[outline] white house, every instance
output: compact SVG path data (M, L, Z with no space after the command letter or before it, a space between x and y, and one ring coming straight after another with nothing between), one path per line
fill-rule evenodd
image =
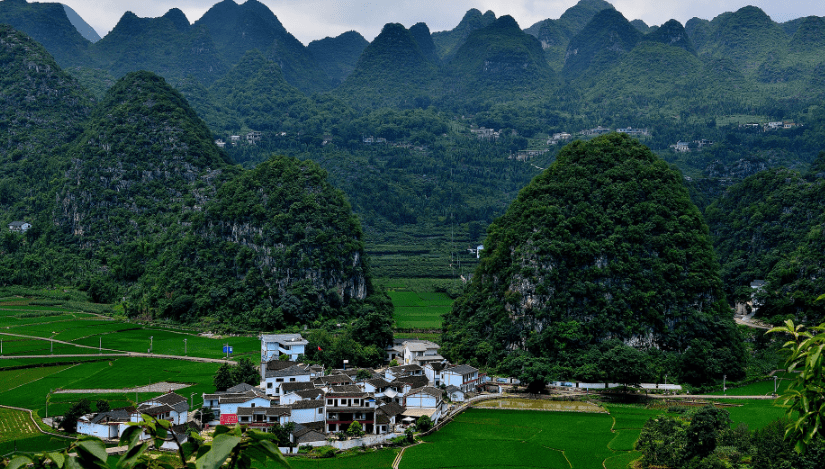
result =
M424 356L437 356L439 360L444 359L438 355L439 345L427 340L408 340L403 343L403 363L407 365L413 364L422 365L417 359Z
M122 408L94 414L84 415L78 419L76 431L80 434L94 436L103 439L117 439L121 433L120 429L120 425L130 421L135 408Z
M337 432L347 430L353 421L358 421L366 433L375 433L375 398L364 392L356 386L333 386L325 396L326 424L327 432Z
M136 422L141 421L141 415L146 414L156 418L170 421L174 425L182 425L187 422L189 406L186 398L173 392L170 392L161 396L142 402L132 414L131 421Z
M238 423L255 428L268 428L274 425L284 425L290 421L290 409L286 407L239 407L237 410L237 419Z
M312 378L310 370L304 365L294 365L280 370L266 370L264 374L264 379L261 384L267 396L278 396L282 395L281 389L281 385L285 383L290 383L301 382L310 383Z
M278 334L266 335L261 335L261 358L262 362L267 362L271 360L276 359L282 355L287 355L290 360L294 361L298 360L298 356L305 354L305 348L308 343L300 334Z
M32 225L30 223L23 221L14 221L8 224L8 229L13 232L24 233L30 229Z
M316 400L323 399L325 392L321 389L304 389L300 390L292 391L280 397L280 405L287 406L303 400Z
M291 410L291 421L302 424L325 421L325 403L324 399L308 399L295 402L289 406Z
M466 398L465 394L461 389L456 386L448 386L445 390L446 394L452 402L464 402L465 398Z
M240 408L268 408L272 406L269 398L251 394L240 397L227 397L221 396L219 399L219 408L216 417L222 425L233 425L240 422L238 412Z
M388 403L377 408L376 414L376 432L379 434L383 434L391 432L395 426L400 423L401 416L406 409L402 406L396 403Z
M443 404L443 391L434 387L428 386L412 390L404 397L404 405L406 408L403 415L407 417L419 418L425 415L429 416L433 422L437 422L441 415Z
M468 365L458 365L453 367L447 368L441 371L440 375L441 377L440 384L444 384L446 386L455 386L465 392L472 391L478 383L478 369L475 368Z
M385 379L390 382L400 377L411 376L425 376L424 369L420 366L416 364L410 365L403 365L394 367L390 367L385 370Z

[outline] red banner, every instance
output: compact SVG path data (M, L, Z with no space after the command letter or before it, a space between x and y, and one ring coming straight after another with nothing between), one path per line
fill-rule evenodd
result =
M220 419L220 424L223 425L233 425L238 423L238 419L237 414L221 414Z

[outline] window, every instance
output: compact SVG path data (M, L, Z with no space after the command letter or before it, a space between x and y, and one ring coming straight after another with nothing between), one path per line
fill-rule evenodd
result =
M290 378L290 382L295 382L296 380L296 378Z
M327 399L327 405L332 406L334 401L332 400L334 399Z
M272 382L268 382L267 384L267 388L271 388L270 389L273 387L273 383Z
M251 407L254 408L255 407L255 403L251 403Z
M249 422L249 417L247 416L243 416L239 419L243 422Z
M322 408L318 408L318 414L322 414L323 413L323 409Z
M276 378L276 382L280 383L284 382L284 378Z

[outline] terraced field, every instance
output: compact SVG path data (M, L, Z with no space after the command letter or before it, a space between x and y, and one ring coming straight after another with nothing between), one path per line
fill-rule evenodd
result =
M395 308L395 314L396 328L407 330L411 329L420 330L439 330L442 326L442 315L450 310L453 300L443 293L433 292L417 292L401 290L388 291Z
M0 408L0 456L10 453L16 450L22 452L48 451L67 447L70 443L69 440L41 434L36 428L26 412L10 409Z

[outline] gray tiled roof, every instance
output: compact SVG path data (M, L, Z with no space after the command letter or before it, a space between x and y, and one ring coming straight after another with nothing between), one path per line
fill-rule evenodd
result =
M345 375L330 375L326 376L319 377L314 380L315 383L325 384L344 383L351 384L352 380L349 376Z
M409 392L406 396L408 397L415 394L421 393L428 394L441 400L444 392L440 389L428 386L425 387L414 389Z
M461 375L469 374L478 372L478 369L468 365L458 365L444 370L442 371L456 374Z
M293 393L304 399L321 399L324 395L324 391L320 389L305 389L307 390L301 390Z
M404 347L411 351L416 352L420 351L422 352L431 349L438 349L441 347L433 342L427 341L408 341L404 343Z
M398 378L394 380L392 384L404 383L408 384L413 388L417 388L427 386L429 383L429 379L425 376L404 376Z
M368 380L365 382L377 388L381 388L386 387L390 385L390 383L385 380L381 378L376 378Z
M262 335L261 340L265 342L277 342L284 345L305 345L309 342L299 334L269 334L267 335Z
M358 386L356 385L344 385L340 386L330 386L330 393L334 393L343 394L348 393L361 394L365 392Z
M93 416L90 420L91 423L96 424L104 420L111 422L129 422L132 414L137 410L132 407L126 407L124 408L116 409L104 412L101 412Z
M298 365L294 365L290 367L278 370L268 370L264 373L266 378L279 377L296 376L309 375L311 374L309 370L307 370L305 366Z
M261 414L269 416L273 416L290 415L290 408L286 407L276 406L278 407L239 407L237 410L237 415L248 415Z
M242 393L250 391L256 392L257 388L254 386L247 383L241 383L237 385L232 387L231 387L226 390L227 393Z
M298 391L315 389L315 385L310 382L288 382L281 385L282 392L285 394Z
M393 402L394 403L388 403L378 408L379 411L389 416L400 415L405 411L405 407Z
M323 400L313 399L306 399L297 401L290 405L291 408L296 409L306 409L313 408L324 407L324 403Z

